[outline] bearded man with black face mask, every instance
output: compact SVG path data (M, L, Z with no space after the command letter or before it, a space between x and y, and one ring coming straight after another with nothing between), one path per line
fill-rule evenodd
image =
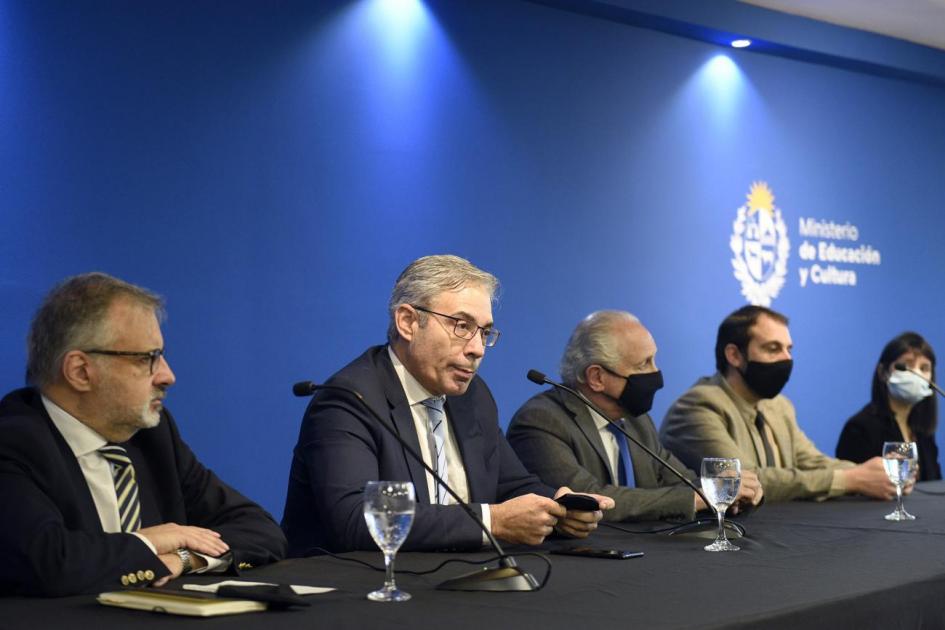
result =
M858 465L822 454L798 426L793 403L780 393L790 377L793 365L791 353L793 347L786 316L761 306L745 306L732 313L720 325L715 349L717 374L701 379L670 407L662 424L660 436L663 443L691 467L698 468L704 457L738 457L744 470L756 470L769 500L775 501L808 498L822 499L847 494L860 494L888 500L895 497L895 488L889 480L878 456Z
M518 410L509 426L507 437L523 464L547 484L566 485L576 492L590 492L615 499L616 508L604 513L604 520L656 520L672 518L691 519L697 510L707 509L699 496L645 452L617 431L586 404L567 392L551 389L533 397ZM631 314L621 311L599 311L592 314L579 323L568 342L561 363L561 376L564 383L580 392L632 435L698 484L696 476L659 443L655 426L648 414L656 393L663 385L662 375L655 364L656 345L649 331ZM760 503L763 493L755 473L747 472L743 477L740 492L732 511Z

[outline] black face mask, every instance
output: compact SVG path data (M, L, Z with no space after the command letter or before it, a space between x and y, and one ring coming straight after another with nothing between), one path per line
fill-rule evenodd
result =
M788 381L794 364L791 359L773 362L765 362L749 361L742 375L749 388L760 397L766 399L776 397L781 391Z
M626 384L616 402L628 413L634 417L645 414L651 409L655 393L664 385L661 371L625 376L620 375L613 371L607 370L616 376L626 379Z

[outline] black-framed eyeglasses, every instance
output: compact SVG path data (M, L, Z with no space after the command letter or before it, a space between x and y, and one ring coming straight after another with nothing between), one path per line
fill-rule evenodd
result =
M98 349L89 349L82 351L88 354L96 354L108 356L131 357L136 357L142 359L149 359L149 373L153 376L155 367L160 357L164 356L164 349L156 349L149 351L122 351Z
M477 332L480 332L483 345L486 347L492 347L496 345L500 335L500 331L491 327L487 328L480 326L473 322L457 317L433 311L423 307L411 305L416 310L450 319L454 321L453 334L461 339L468 340L472 339Z

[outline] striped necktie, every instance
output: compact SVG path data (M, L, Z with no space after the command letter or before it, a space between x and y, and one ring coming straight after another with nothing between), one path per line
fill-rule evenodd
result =
M108 444L97 451L110 463L115 488L121 531L126 532L135 532L141 528L141 520L138 490L134 467L125 448L116 444Z
M441 478L449 484L445 444L445 424L446 418L444 410L445 398L441 397L425 399L422 403L427 409L428 415L428 446L434 469ZM436 496L431 498L431 503L447 504L449 495L442 485L435 481Z

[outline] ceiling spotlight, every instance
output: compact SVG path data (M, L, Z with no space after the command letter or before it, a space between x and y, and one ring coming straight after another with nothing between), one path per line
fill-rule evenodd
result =
M736 39L731 42L731 46L735 48L746 48L750 46L752 42L748 39Z

